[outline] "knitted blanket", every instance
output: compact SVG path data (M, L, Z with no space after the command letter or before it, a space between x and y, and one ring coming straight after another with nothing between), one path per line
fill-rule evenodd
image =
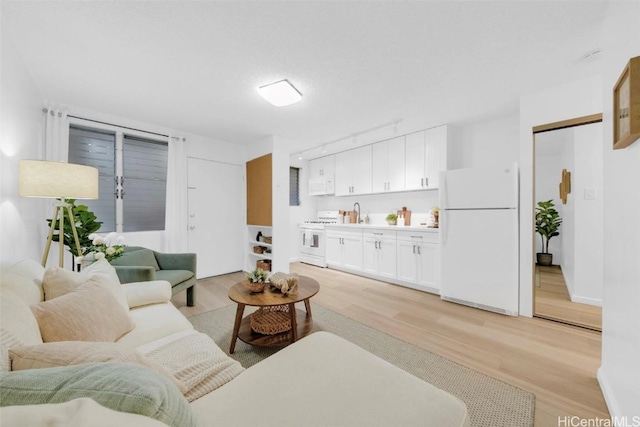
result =
M245 369L239 363L227 356L206 334L195 332L145 354L161 364L174 374L177 380L181 382L187 390L184 397L190 402L196 400L228 382Z

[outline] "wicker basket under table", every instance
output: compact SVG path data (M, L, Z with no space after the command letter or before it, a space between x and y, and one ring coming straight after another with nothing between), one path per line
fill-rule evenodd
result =
M288 331L292 328L289 311L289 307L286 305L278 305L276 306L272 306L262 307L250 315L250 323L252 331L265 335L273 335Z

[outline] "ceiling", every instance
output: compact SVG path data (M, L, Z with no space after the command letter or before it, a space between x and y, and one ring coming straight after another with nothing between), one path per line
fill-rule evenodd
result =
M333 141L400 119L397 131L401 134L442 124L479 120L517 112L519 95L599 73L600 54L584 59L584 55L600 46L601 26L608 2L604 1L252 1L4 1L0 3L3 24L46 100L245 145L274 135L296 142L302 149ZM287 77L304 96L300 103L277 109L258 96L256 87Z

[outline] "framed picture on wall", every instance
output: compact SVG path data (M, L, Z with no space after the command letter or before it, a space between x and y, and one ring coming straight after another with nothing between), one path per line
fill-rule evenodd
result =
M625 148L640 138L640 56L630 59L618 80L613 90L614 106L613 110L614 116L614 122L613 149L620 149Z

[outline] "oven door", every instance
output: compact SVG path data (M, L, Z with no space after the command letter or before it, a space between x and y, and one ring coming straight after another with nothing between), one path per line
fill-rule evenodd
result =
M316 229L302 228L301 226L299 235L300 249L300 261L307 263L324 267L326 266L324 258L325 258L325 252L324 243L325 233L324 229Z

